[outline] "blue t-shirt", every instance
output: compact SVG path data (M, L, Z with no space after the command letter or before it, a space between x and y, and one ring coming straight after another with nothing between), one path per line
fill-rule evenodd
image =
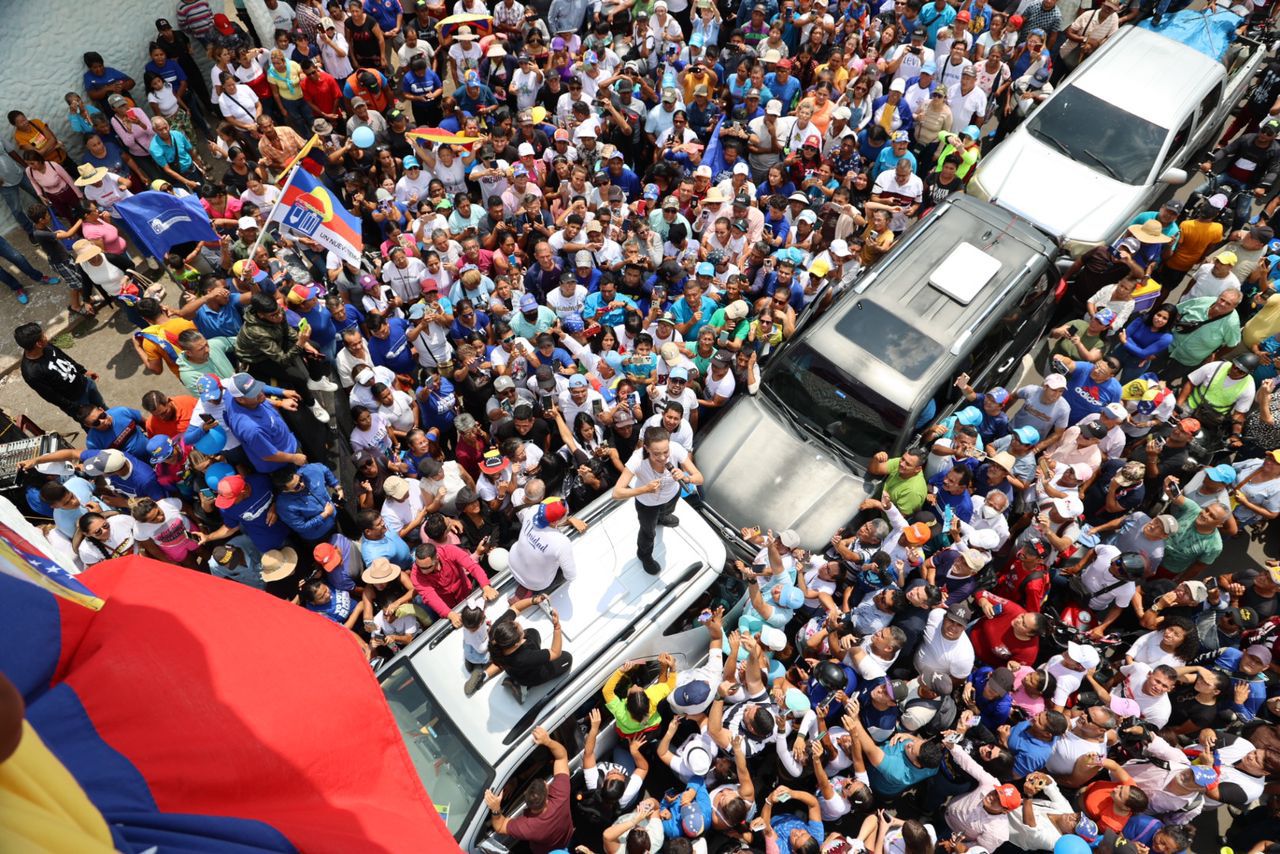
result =
M1008 746L1015 756L1013 775L1018 779L1044 767L1051 753L1053 744L1034 737L1028 731L1031 725L1031 721L1024 721L1012 727L1008 739Z
M118 492L128 497L147 497L157 501L169 496L164 487L160 485L153 469L138 458L126 452L126 457L130 465L130 472L126 475L113 474L107 476L108 484ZM97 452L90 449L80 452L80 458L83 463Z
M361 553L366 567L379 557L384 557L404 570L408 570L412 561L410 549L403 539L396 532L388 530L381 540L373 541L366 539L361 540Z
M589 295L586 299L582 313L584 320L588 322L597 322L604 326L611 327L621 325L624 321L626 312L628 308L638 312L639 308L633 298L617 292L608 302L598 291ZM624 303L624 307L616 308L605 308L612 301L618 301ZM599 313L604 308L604 314Z
M1094 368L1093 364L1081 361L1067 377L1067 387L1064 397L1071 411L1070 421L1073 425L1088 415L1100 413L1108 403L1121 401L1121 386L1114 377L1101 384L1092 379L1090 375Z
M812 837L820 844L825 840L825 829L822 821L810 821L790 813L784 813L773 817L772 826L777 836L776 842L780 854L791 854L790 841L790 834L797 829L807 830Z
M283 547L290 530L278 517L274 524L268 524L267 517L275 497L268 478L260 474L250 474L245 480L250 489L250 495L233 505L220 511L225 526L238 528L250 538L256 548L263 552ZM269 408L269 403L261 405Z
M293 454L297 452L299 442L270 402L265 401L256 407L244 407L233 400L228 403L226 410L227 424L240 440L252 464L257 471L268 473L284 467L287 463L267 461L266 457L281 452Z
M896 744L888 744L883 747L883 758L879 766L867 764L867 771L873 790L884 795L896 795L939 772L937 768L922 768L911 763L906 754L907 741Z
M73 538L79 518L89 511L84 504L96 501L93 484L84 478L73 476L62 482L62 485L80 501L81 506L73 510L50 508L53 521L57 530L69 538Z
M781 102L784 114L789 114L795 99L801 90L801 85L798 79L793 75L789 75L785 83L778 81L776 72L764 75L764 84L777 100Z
M935 495L937 502L932 510L942 519L946 510L950 509L952 513L966 523L970 522L973 511L972 500L970 491L966 490L958 495L954 495L941 486L950 469L940 472L928 480L929 487L936 487Z
M885 710L880 710L875 707L871 698L871 693L877 683L873 682L861 691L860 704L860 720L867 731L878 744L886 741L895 733L900 717L900 711L896 704Z
M442 83L438 75L428 67L420 77L412 71L406 71L402 83L402 90L408 94L423 96L442 87ZM420 102L415 102L415 105L420 105Z
M403 10L398 0L365 0L363 8L366 13L373 17L381 29L385 32L396 27Z
M145 418L139 410L126 407L111 407L105 411L113 418L110 428L92 428L86 432L86 447L95 451L113 448L123 451L136 458L143 459L148 458L147 444L148 438L145 431Z
M390 331L388 336L384 339L371 334L366 337L366 342L374 364L384 366L396 373L412 374L416 368L416 361L407 336L408 323L399 317L387 317L387 323Z
M456 399L453 383L442 376L439 380L436 389L430 393L424 402L420 397L417 404L420 414L420 423L423 430L438 428L443 432L452 425L456 414Z
M699 309L703 312L701 319L691 325L683 335L685 340L695 340L699 330L708 323L719 306L705 294L700 297ZM695 312L686 299L682 298L671 304L671 312L678 323L685 323L691 321Z
M207 338L222 337L237 337L243 323L239 300L233 297L227 304L220 309L214 310L208 304L200 305L193 320L199 332Z
M176 61L170 58L162 65L158 65L152 61L147 63L144 67L144 71L161 77L170 85L176 94L180 84L187 80L187 76Z
M124 81L130 79L126 74L114 68L105 66L102 75L96 75L87 70L82 74L83 89L87 93L94 89L119 81ZM105 97L99 100L105 103Z

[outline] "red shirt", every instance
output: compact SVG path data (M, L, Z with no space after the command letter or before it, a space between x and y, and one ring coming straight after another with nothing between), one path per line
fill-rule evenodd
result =
M439 616L445 616L475 588L468 576L472 576L479 585L487 586L489 581L485 572L466 550L456 546L444 544L436 544L438 567L436 571L427 573L419 569L416 562L410 572L411 583L426 605Z
M478 479L481 473L479 468L479 464L486 449L486 445L482 443L478 444L464 438L458 441L455 450L455 461L474 479Z
M336 115L340 112L338 108L342 98L342 91L333 76L321 70L317 79L304 75L301 85L304 100L319 112L328 115Z
M1025 664L1034 664L1038 655L1039 638L1033 637L1026 641L1018 639L1011 628L1013 620L1027 611L1017 603L980 589L975 597L980 602L989 602L1002 610L995 617L981 619L970 631L970 638L976 658L984 664L994 667L1002 666L1012 659Z
M570 810L570 786L568 774L555 775L548 787L548 797L546 807L536 816L523 816L510 820L507 825L507 834L517 839L527 841L533 854L547 854L556 849L567 847L575 830Z
M1027 569L1020 559L1014 559L1000 575L993 592L1018 603L1027 610L1039 612L1046 595L1050 581L1048 568L1044 565ZM1039 575L1034 580L1026 581L1031 575Z
M177 437L185 433L189 425L196 402L196 398L188 395L177 395L169 398L174 406L175 412L174 420L161 420L154 413L147 417L145 427L149 436L163 435L171 437Z

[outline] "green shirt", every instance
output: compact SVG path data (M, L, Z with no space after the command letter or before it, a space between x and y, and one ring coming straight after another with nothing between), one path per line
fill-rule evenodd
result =
M890 459L886 465L888 475L885 482L884 489L903 516L909 516L921 508L925 502L927 494L927 483L922 470L910 478L902 479L898 474L901 458Z
M1173 513L1178 522L1178 532L1170 537L1166 542L1162 566L1174 573L1181 573L1197 561L1210 565L1220 556L1222 549L1222 540L1218 528L1207 534L1196 531L1195 521L1202 508L1194 501L1189 498L1185 498L1180 504L1171 504L1168 511Z
M751 321L744 319L736 322L735 328L728 334L731 340L745 341L750 331ZM713 313L707 325L714 327L717 331L717 336L724 330L727 322L725 310L722 306Z
M227 337L208 338L209 356L207 362L197 365L188 362L185 353L179 353L176 363L179 370L179 378L183 385L194 394L196 393L196 384L201 376L212 374L222 379L228 379L236 372L232 360L235 355L234 345L235 339Z
M1083 345L1090 350L1106 349L1104 337L1097 335L1092 335L1087 333L1089 322L1085 320L1076 320L1066 324L1070 332L1079 336ZM1050 354L1060 354L1075 361L1089 361L1084 359L1075 343L1068 338L1063 338L1055 341Z
M1238 315L1234 312L1203 324L1192 331L1183 333L1175 331L1169 353L1173 360L1184 366L1194 368L1206 361L1212 353L1224 346L1233 347L1241 342L1241 329ZM1179 325L1204 322L1210 307L1218 300L1214 295L1189 299L1178 304Z

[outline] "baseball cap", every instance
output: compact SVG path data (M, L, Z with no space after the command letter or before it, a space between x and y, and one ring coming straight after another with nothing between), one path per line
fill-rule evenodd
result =
M779 605L790 610L795 610L802 606L804 602L804 593L797 587L788 585L781 588L779 596Z
M1024 426L1015 429L1013 432L1019 441L1025 445L1036 445L1040 440L1040 433L1036 428L1028 426Z
M383 490L387 497L395 501L402 501L409 495L409 482L401 477L393 475L384 479Z
M1069 642L1067 646L1067 654L1072 661L1088 670L1097 667L1100 662L1100 656L1097 650L1091 645Z
M568 379L568 387L572 389L575 388L585 388L589 387L589 383L585 375L581 374L575 374Z
M668 704L679 714L698 714L706 710L713 698L710 682L702 680L694 680L679 686L672 692L668 699Z
M923 545L931 539L932 533L928 525L918 522L906 527L903 532L909 544L918 546Z
M787 640L785 632L775 626L765 625L760 629L760 642L767 648L775 652L783 650L786 646Z
M1272 661L1272 654L1269 648L1262 644L1254 644L1244 649L1244 654L1252 656L1261 661L1264 667L1269 667Z
M1010 670L1004 667L1000 667L993 670L987 681L988 686L993 688L997 693L997 697L1002 697L1012 691L1014 683L1013 674Z
M236 373L231 379L231 389L235 398L252 398L265 393L265 385L247 373Z
M1228 611L1235 623L1243 630L1251 630L1257 627L1260 621L1258 613L1254 609L1246 607L1240 608L1233 608Z
M568 509L563 499L555 496L544 500L539 506L534 518L535 524L541 528L552 527L568 515Z
M576 314L567 316L562 322L563 328L567 333L579 333L584 331L585 325L581 316Z
M1176 534L1180 528L1180 524L1177 519L1173 515L1165 513L1157 516L1154 521L1159 523L1168 535Z
M1209 766L1198 764L1192 764L1190 767L1192 771L1194 781L1197 786L1208 789L1218 783L1219 773L1215 768Z
M1215 256L1214 260L1223 264L1233 266L1238 263L1238 257L1234 252L1228 251L1224 251L1219 253Z
M1181 419L1178 423L1179 428L1185 432L1194 435L1200 432L1202 428L1201 422L1195 418L1189 417Z
M1208 592L1207 587L1203 582L1196 580L1189 580L1180 583L1185 587L1195 603L1200 604L1207 600Z
M313 557L317 564L327 571L331 571L337 567L342 561L342 553L337 547L330 543L325 542L316 545L313 551Z
M95 477L114 473L122 469L127 462L126 454L116 449L105 449L98 452L86 460L83 466L85 473Z
M1008 810L1014 810L1020 807L1022 803L1022 797L1018 790L1014 785L1006 783L996 787L994 791L997 793L1001 806Z
M973 619L973 613L969 606L963 602L958 602L947 608L945 613L945 617L959 623L966 625Z
M1217 483L1225 485L1231 485L1235 483L1237 475L1235 469L1229 464L1223 463L1206 469L1207 477Z
M668 375L668 380L684 381L688 381L689 375L687 368L682 365L679 365L672 368ZM572 385L572 380L570 384Z
M1066 379L1063 375L1055 373L1051 373L1045 377L1043 383L1044 387L1052 389L1057 389L1061 390L1066 388Z
M998 404L1003 405L1009 398L1009 392L1002 387L996 387L986 392L986 397L993 400Z
M147 448L149 457L149 461L152 466L157 465L172 456L174 451L174 442L170 437L163 435L155 435L147 443Z
M200 399L209 402L218 400L222 395L223 388L221 379L215 375L207 374L197 378L195 386L195 390Z
M239 501L247 485L245 480L240 474L233 474L222 478L218 483L215 504L219 509L227 509Z
M520 300L519 307L521 313L537 311L539 307L539 303L533 294L526 293Z
M496 391L507 391L515 388L514 380L511 377L503 375L494 379L494 387Z

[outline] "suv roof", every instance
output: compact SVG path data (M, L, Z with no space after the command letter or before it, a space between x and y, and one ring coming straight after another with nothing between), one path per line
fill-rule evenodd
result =
M575 659L568 681L591 677L605 652L630 634L645 615L659 605L673 588L687 581L696 570L719 572L726 556L722 541L700 516L684 502L678 502L676 512L682 523L678 528L664 528L654 553L664 568L658 576L647 575L634 555L638 520L633 508L612 502L606 495L579 515L591 525L583 535L572 534L579 576L551 593L551 605L559 612L566 650ZM473 757L494 766L535 724L548 707L568 695L565 677L529 690L522 703L506 685L504 675L488 681L472 698L462 692L468 673L463 664L462 632L453 630L447 621L440 621L382 670L390 674L394 665L407 660L442 714L450 718L469 742ZM535 607L521 614L521 624L539 631L544 649L550 646L552 629L548 615ZM503 584L503 596L486 606L487 619L495 622L508 608L507 595L514 585Z
M877 266L853 284L852 290L800 337L829 360L841 366L892 403L910 412L920 397L931 394L940 376L949 376L956 360L986 324L998 319L991 310L1032 266L1056 251L1055 241L1021 218L965 195L948 200L903 237Z

